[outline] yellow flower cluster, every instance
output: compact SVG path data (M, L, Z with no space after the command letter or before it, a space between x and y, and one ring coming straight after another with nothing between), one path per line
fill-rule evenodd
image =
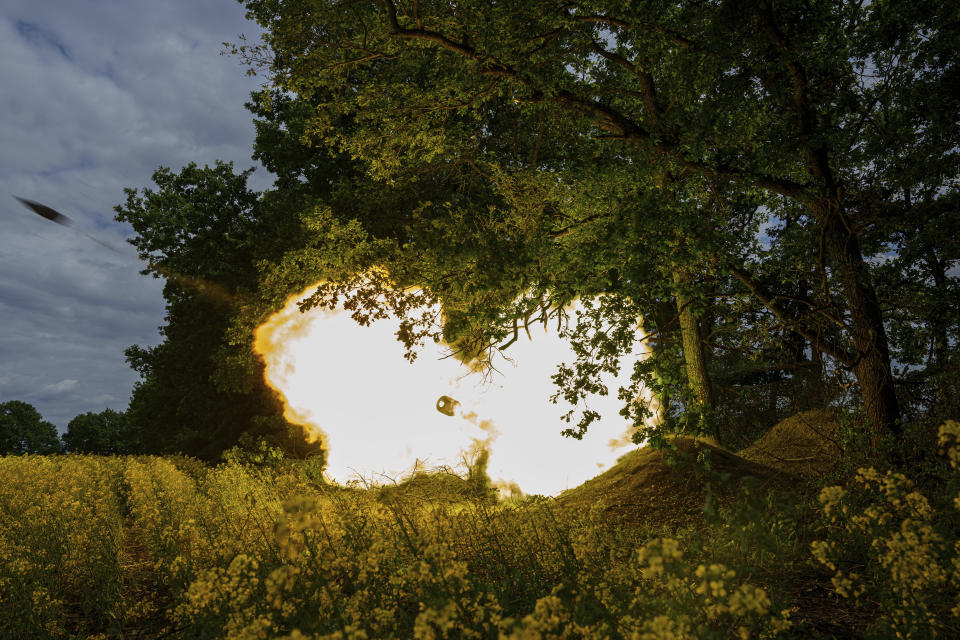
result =
M428 640L447 638L556 639L624 637L640 640L695 637L708 628L721 637L773 637L792 627L787 611L775 613L764 589L737 581L735 572L718 564L692 569L683 563L684 551L676 539L659 538L639 547L633 555L596 565L576 552L608 554L617 541L610 537L602 544L587 546L584 539L600 540L603 528L585 529L548 504L526 509L461 506L451 511L418 502L379 501L367 492L333 491L288 499L273 532L275 554L258 565L247 555L237 556L228 567L214 567L196 578L175 613L176 623L191 629L220 629L216 637L249 640L274 637L316 640L351 638L414 638ZM494 591L505 583L539 579L559 581L549 594L533 597L525 615L506 615ZM490 575L498 562L538 574ZM563 580L564 571L577 566L583 568Z
M938 429L938 444L942 452L948 459L951 465L955 469L960 469L960 422L952 420L948 420Z
M89 608L102 608L111 615L122 616L123 612L109 600L120 583L119 553L123 543L121 507L115 491L119 466L114 460L79 456L19 456L0 458L0 553L0 637L30 637L40 628L51 635L69 633L63 624L73 611Z
M936 511L927 499L904 474L889 471L882 473L873 468L861 468L857 473L850 491L838 486L826 487L821 491L820 502L830 539L814 541L811 546L812 557L833 572L832 583L838 595L861 602L881 603L877 626L892 628L897 638L925 638L942 636L947 626L940 614L944 607L944 595L949 584L960 587L960 541L951 547L936 526ZM939 430L939 445L954 469L960 468L960 423L948 421ZM955 617L960 613L959 605L951 611Z
M296 476L268 476L246 467L230 464L207 470L200 479L183 472L173 460L153 457L107 457L70 454L63 456L0 456L0 562L0 637L74 637L116 636L120 631L150 626L145 635L159 635L171 622L164 617L166 591L183 589L207 570L228 565L239 553L248 552L253 557L267 557L277 549L271 532L286 497L303 490L306 483Z
M940 428L938 432L938 443L941 453L946 456L949 461L952 468L956 470L960 470L960 422L952 420L947 420ZM954 498L954 506L960 511L960 494Z
M0 458L0 511L12 517L0 519L0 637L200 637L236 640L313 640L401 638L603 639L762 638L782 635L792 624L789 613L774 606L766 590L740 578L735 570L717 562L698 563L691 548L671 536L649 539L640 531L612 527L599 515L568 512L549 500L518 500L496 506L481 501L446 504L414 495L350 488L320 487L289 471L264 471L235 462L203 470L175 458L72 456Z
M747 583L738 583L736 571L720 563L698 565L689 577L687 565L678 562L684 555L675 539L654 539L637 552L641 575L655 584L653 591L640 589L635 604L651 600L658 587L662 587L667 600L661 604L668 610L673 609L678 613L670 618L673 626L691 624L700 629L713 626L724 629L736 629L738 637L773 637L793 627L789 610L772 611L772 601L763 588ZM689 636L679 632L671 636L667 630L673 628L660 619L643 623L641 638L680 638ZM689 619L689 612L697 612L701 619Z

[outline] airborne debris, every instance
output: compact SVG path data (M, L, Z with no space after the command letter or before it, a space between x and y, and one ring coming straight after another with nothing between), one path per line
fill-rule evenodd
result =
M57 224L67 227L75 228L73 221L67 216L41 203L14 195L13 197L26 207L38 215ZM109 244L87 233L79 232L83 235L94 242L114 252L123 254L124 252Z
M217 302L225 304L232 304L237 301L235 296L228 290L216 282L183 274L175 273L164 267L156 260L150 258L148 262L150 270L162 276L171 282L186 289L192 289ZM73 220L67 216L52 208L41 203L14 195L13 197L26 207L38 215L57 224L77 230ZM88 233L77 231L82 235L96 243L116 253L134 259L128 253Z
M436 407L437 410L447 416L454 416L456 406L460 404L458 401L447 395L443 395L437 400Z

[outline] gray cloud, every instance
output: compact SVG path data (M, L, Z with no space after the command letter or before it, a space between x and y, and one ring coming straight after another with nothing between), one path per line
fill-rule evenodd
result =
M39 392L45 395L60 395L72 391L77 386L78 381L74 379L65 379L53 384L47 385Z
M250 159L254 130L250 114L242 106L261 81L246 76L238 59L220 55L222 41L235 41L240 32L255 40L260 30L243 18L244 8L232 0L214 2L133 0L110 4L92 0L12 0L0 7L0 87L0 240L0 402L16 398L33 404L62 430L73 416L89 411L125 407L137 375L124 362L123 350L132 344L157 345L163 316L162 282L139 274L142 265L126 241L133 230L113 221L113 207L125 201L123 188L152 187L151 176L159 165L177 169L190 162L213 165L216 159L233 161L238 171L256 164ZM12 198L13 194L45 203L74 219L76 229L61 228L29 212ZM252 187L262 191L273 179L261 166L249 180ZM88 233L121 251L115 253L83 236Z
M42 28L36 24L21 20L17 20L15 24L16 31L25 40L39 49L52 48L58 51L67 60L72 61L72 58L61 41L57 38L55 34Z

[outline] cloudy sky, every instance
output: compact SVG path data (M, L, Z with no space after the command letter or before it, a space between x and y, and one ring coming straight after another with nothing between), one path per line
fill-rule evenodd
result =
M141 276L134 249L124 242L133 229L113 222L113 207L125 201L122 188L152 187L151 174L160 165L176 170L190 162L213 165L216 159L232 161L238 170L256 165L250 158L254 133L251 114L242 106L261 79L248 77L238 58L220 55L222 41L235 41L241 32L256 41L259 27L245 20L243 6L232 0L7 0L0 4L0 198L0 402L16 399L31 403L63 431L72 417L83 412L126 408L136 375L124 362L123 350L131 344L157 345L164 312L160 281ZM77 230L57 226L25 210L12 195L42 202L73 218ZM256 190L267 188L273 179L261 166L248 182ZM118 255L82 235L89 234L126 251Z

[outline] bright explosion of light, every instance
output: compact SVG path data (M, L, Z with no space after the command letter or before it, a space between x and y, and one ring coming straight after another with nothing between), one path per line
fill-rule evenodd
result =
M618 412L622 405L615 392L630 376L633 360L624 361L619 378L605 379L611 394L590 399L590 407L604 417L590 427L582 441L562 436L562 416L570 407L548 401L556 390L550 378L559 362L574 362L574 354L555 332L532 331L532 340L523 335L507 351L512 363L504 361L490 383L453 358L445 358L443 345L426 344L413 364L403 358L403 346L396 340L398 321L392 318L361 327L345 312L314 309L302 314L296 304L314 291L314 286L288 299L285 306L256 330L255 349L266 363L265 381L282 395L288 420L305 426L313 436L324 440L328 455L327 476L340 483L353 478L398 477L417 467L458 466L478 444L489 449L488 475L496 482L519 485L522 492L554 495L594 477L635 446L629 441L633 428ZM460 402L452 418L438 410L438 399L446 394Z

